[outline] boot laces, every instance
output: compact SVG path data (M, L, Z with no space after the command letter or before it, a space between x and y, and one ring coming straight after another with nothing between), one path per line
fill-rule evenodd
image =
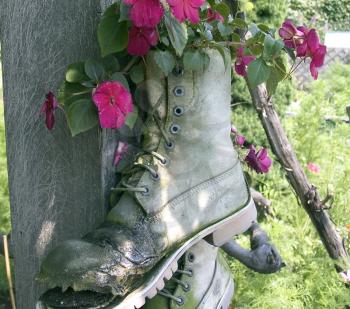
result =
M181 280L175 277L177 275L175 274L186 275L192 278L193 272L190 268L186 270L177 270L174 275L169 281L181 286L184 291L184 292L188 292L191 288L189 283ZM172 292L165 288L163 290L158 292L158 294L162 296L170 299L173 300L180 306L184 305L185 301L183 297L181 296L176 296L171 293Z
M120 191L139 192L146 195L149 191L149 188L144 186L136 186L129 183L130 176L136 173L141 170L147 170L151 175L153 180L159 180L160 176L154 167L149 163L142 163L138 162L140 158L146 156L150 156L158 160L162 165L166 165L168 161L166 157L153 150L151 151L143 149L140 153L136 155L136 158L132 166L127 170L123 172L124 176L121 181L120 186L111 189L114 191ZM161 136L164 140L167 146L170 147L174 145L169 138L164 128L163 128L161 119L159 115L160 114L156 114L156 107L160 105L160 98L155 107L150 114L154 121L158 129Z

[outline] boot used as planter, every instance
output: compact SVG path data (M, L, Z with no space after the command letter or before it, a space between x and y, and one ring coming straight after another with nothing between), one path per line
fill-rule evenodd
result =
M218 248L212 246L204 241L200 241L185 253L183 257L179 260L179 269L174 275L166 284L164 289L159 292L157 296L146 302L142 309L174 309L180 307L184 309L227 309L231 302L234 292L234 283L230 273L231 272L223 256L218 252Z
M208 68L203 72L184 71L178 68L166 78L155 62L153 52L147 56L147 68L148 116L144 132L143 154L139 155L131 169L126 172L117 190L123 193L119 201L108 215L105 222L96 230L79 240L67 241L55 248L46 258L42 264L39 278L51 287L62 287L63 291L70 287L75 291L90 291L110 295L110 299L120 300L125 308L142 307L146 297L153 297L164 285L164 279L170 279L177 266L177 262L185 251L204 238L219 247L233 236L247 230L256 219L256 210L245 181L239 159L230 139L230 110L231 68L226 68L220 53L215 50L207 50L210 60ZM41 298L50 305L52 298L55 305L59 299L61 304L65 304L67 293L54 291L49 291Z

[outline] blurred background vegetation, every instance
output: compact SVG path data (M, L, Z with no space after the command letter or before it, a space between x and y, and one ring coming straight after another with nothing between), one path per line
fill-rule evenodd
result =
M295 198L277 162L268 175L252 177L252 185L272 201L273 216L261 216L260 222L280 251L287 265L281 272L273 275L261 275L253 272L233 260L230 262L236 285L236 294L232 305L237 309L266 309L337 308L346 309L350 308L349 288L344 285L334 270L334 266L324 249L308 217ZM311 180L325 196L327 189L335 195L334 207L330 212L338 226L343 237L348 241L350 218L348 207L350 200L350 125L335 117L346 118L345 106L349 104L350 92L350 65L337 63L321 74L318 81L311 84L303 91L295 89L292 81L287 81L280 86L274 98L274 102L279 112L286 130L301 162ZM350 30L350 0L258 0L252 1L242 0L241 4L249 19L278 27L286 17L291 17L299 24L313 25L323 33L329 30ZM233 122L242 134L259 146L269 147L264 131L250 102L250 98L243 79L235 77L232 89L233 105ZM7 179L5 137L1 80L0 73L0 232L7 234L10 230L10 220ZM0 257L0 309L6 308L4 304L7 287L5 277L3 257ZM306 165L311 162L320 166L320 173L316 174L307 171ZM246 236L240 236L239 240L245 247L250 242ZM331 115L336 120L324 120Z

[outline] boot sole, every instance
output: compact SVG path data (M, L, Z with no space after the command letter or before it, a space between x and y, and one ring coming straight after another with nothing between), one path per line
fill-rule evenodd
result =
M206 228L187 241L179 248L158 264L151 272L152 273L141 286L126 296L121 303L116 301L112 304L108 305L103 309L128 309L141 308L145 303L147 298L151 299L157 295L157 293L163 289L165 285L165 280L169 280L178 269L178 261L185 252L202 239L215 246L220 247L234 236L243 233L251 227L252 223L256 221L257 215L257 210L251 197L249 203L234 214ZM38 301L36 309L54 309ZM96 309L102 307L91 307L88 309ZM227 307L221 307L224 309Z
M231 303L234 293L234 284L233 280L230 280L229 285L228 285L224 294L221 300L216 309L228 309Z

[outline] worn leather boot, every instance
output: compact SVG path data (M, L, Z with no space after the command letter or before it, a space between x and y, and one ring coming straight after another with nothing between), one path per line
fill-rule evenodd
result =
M119 201L108 215L106 221L97 229L80 240L67 241L55 248L43 261L39 278L51 287L62 287L64 291L71 286L75 292L88 290L118 297L124 308L140 308L144 303L146 297L153 297L164 285L164 279L170 279L177 266L177 262L186 251L203 238L219 247L234 235L241 233L248 229L256 218L256 210L245 181L238 156L233 147L230 137L230 105L231 71L225 68L221 55L215 50L207 50L211 62L204 72L183 71L179 68L166 78L154 61L154 54L150 53L147 59L147 89L149 105L144 137L144 152L140 154L131 169L126 172L117 190L123 193ZM55 294L55 299L65 304L65 292L60 295ZM49 304L50 291L42 297Z
M183 257L179 261L179 268L172 278L166 284L164 289L159 292L157 296L147 302L141 309L174 309L180 307L184 309L227 309L231 302L234 292L234 283L230 273L231 272L227 263L216 247L210 245L204 241L200 242L187 251Z

